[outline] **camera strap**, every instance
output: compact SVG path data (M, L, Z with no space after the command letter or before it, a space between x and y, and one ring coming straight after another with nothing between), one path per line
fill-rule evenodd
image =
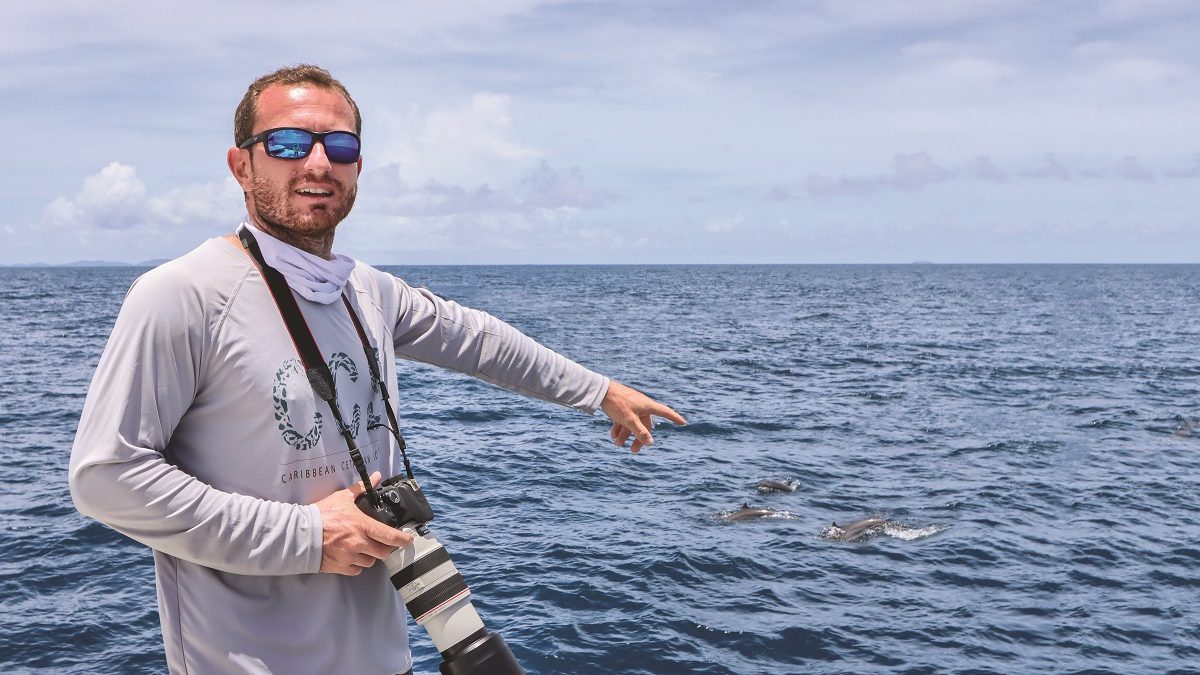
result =
M415 479L408 459L406 453L406 443L399 429L399 424L390 400L389 390L381 376L379 363L377 357L377 351L372 348L366 333L357 314L351 305L347 296L343 292L342 300L350 316L364 349L369 370L375 386L379 391L390 424L389 429L396 441L401 455L408 479Z
M360 476L372 505L378 508L381 504L378 494L372 485L361 453L349 428L342 417L332 374L283 275L265 262L258 244L249 228L243 226L238 228L237 236L242 246L257 266L265 281L298 353L308 380L315 394L328 404L338 429L346 443L353 463ZM406 452L406 444L399 430L398 422L391 405L387 386L382 380L375 354L360 320L344 292L342 299L362 344L374 387L380 391L390 425L389 429L398 443L407 475L411 479L413 474Z

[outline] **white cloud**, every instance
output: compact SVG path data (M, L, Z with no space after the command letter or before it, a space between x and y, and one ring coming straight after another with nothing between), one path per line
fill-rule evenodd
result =
M616 198L611 193L595 190L587 185L582 171L577 165L561 171L555 171L544 161L521 182L524 192L523 206L535 208L561 208L592 209L601 207Z
M910 191L920 189L932 184L949 180L955 176L955 172L938 165L928 153L897 154L894 159L893 175L889 181L900 189Z
M996 182L1007 182L1008 178L1008 174L1004 171L998 168L990 157L986 156L978 156L967 164L965 171L968 176L981 180Z
M103 168L100 172L85 179L81 190L73 198L59 197L46 208L46 222L55 227L125 229L143 224L143 220L146 203L146 186L136 175L134 168L114 161Z
M396 165L399 176L412 184L431 180L464 183L480 183L508 177L542 156L540 152L512 138L511 98L507 95L483 92L475 94L463 104L438 106L426 111L414 106L400 116L382 110L372 111L376 119L371 123L383 127L382 131L372 132L370 139L382 139L376 151L366 140L364 156L376 166Z
M57 232L74 232L83 239L98 231L131 231L154 232L166 235L172 232L204 231L216 226L229 228L243 210L241 190L231 176L222 183L194 184L171 189L159 195L149 195L145 183L138 177L134 167L117 162L111 162L95 174L85 178L81 190L72 197L58 197L45 208L42 225Z
M870 176L843 176L834 178L816 174L810 175L807 182L807 190L810 196L839 196L868 194L887 189L898 189L906 191L913 191L954 178L957 172L937 164L929 153L922 152L907 154L898 154L894 156L891 174L881 174Z
M434 109L426 119L418 141L423 147L446 151L458 150L507 161L517 161L537 156L536 152L507 138L511 121L511 98L506 95L491 93L477 93L466 106L456 109Z
M1059 160L1055 154L1051 153L1045 156L1043 164L1040 168L1020 172L1019 175L1026 178L1043 179L1055 179L1064 181L1071 180L1072 176L1072 172Z
M835 177L812 173L805 183L809 196L818 197L864 195L889 190L917 191L935 184L964 179L971 179L995 183L1008 183L1012 177L1033 181L1051 180L1069 181L1077 176L1084 179L1102 179L1112 177L1142 183L1155 181L1157 174L1134 155L1126 155L1119 158L1109 167L1091 167L1074 171L1067 166L1053 153L1046 154L1040 167L1013 172L1001 169L990 156L980 155L958 167L940 165L928 152L895 155L891 172L871 175L844 175ZM1188 168L1165 171L1163 175L1178 178L1200 177L1200 152L1192 156L1193 165ZM772 188L764 197L770 201L786 201L794 195L787 187L780 185Z
M581 169L574 166L559 171L542 161L527 172L501 184L482 183L471 186L434 180L413 184L406 181L398 164L365 172L360 182L359 198L347 228L339 229L338 248L343 252L377 262L424 260L428 262L535 262L548 254L560 260L586 261L599 250L609 251L621 237L609 227L598 227L591 218L581 218L584 211L598 211L616 199L612 194L589 186ZM398 242L391 247L385 242Z
M611 193L590 187L579 167L573 166L564 170L555 170L543 161L507 188L496 188L485 182L472 187L432 179L415 188L404 179L400 165L390 165L364 173L360 181L359 201L355 211L419 218L435 216L492 213L529 213L546 210L573 210L601 208L616 198Z

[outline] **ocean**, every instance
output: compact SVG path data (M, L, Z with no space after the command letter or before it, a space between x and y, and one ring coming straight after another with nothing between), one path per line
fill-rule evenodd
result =
M1006 265L898 265L894 266L467 266L385 268L412 283L500 316L556 350L666 402L690 419L686 427L658 424L655 445L636 455L610 445L605 420L522 398L474 380L414 363L400 362L400 417L417 472L438 516L432 525L472 587L476 606L530 673L1200 673L1200 418L1200 266ZM74 511L65 481L68 455L89 381L135 268L0 268L0 673L164 673L150 551ZM853 543L829 538L830 525L868 517L886 518L892 525ZM422 628L411 629L417 673L435 673L440 659ZM745 503L778 512L772 517L733 523L721 518ZM796 481L795 492L759 493L760 479Z

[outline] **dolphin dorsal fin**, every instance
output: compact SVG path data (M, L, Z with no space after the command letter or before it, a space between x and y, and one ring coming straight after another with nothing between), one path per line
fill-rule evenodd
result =
M749 507L748 502L744 502L741 508L744 509L748 509Z

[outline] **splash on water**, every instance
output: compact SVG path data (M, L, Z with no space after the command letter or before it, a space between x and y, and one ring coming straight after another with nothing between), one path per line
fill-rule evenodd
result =
M819 534L819 538L831 541L848 541L859 542L866 541L881 535L905 541L913 541L923 539L945 530L948 526L935 524L921 527L913 526L896 521L883 520L878 523L868 525L847 537L847 531L855 526L854 522L841 527L835 523L824 528Z
M914 527L895 522L888 522L883 528L883 534L895 538L907 541L912 541L922 539L933 535L945 530L949 526L941 525L931 525L923 527Z

